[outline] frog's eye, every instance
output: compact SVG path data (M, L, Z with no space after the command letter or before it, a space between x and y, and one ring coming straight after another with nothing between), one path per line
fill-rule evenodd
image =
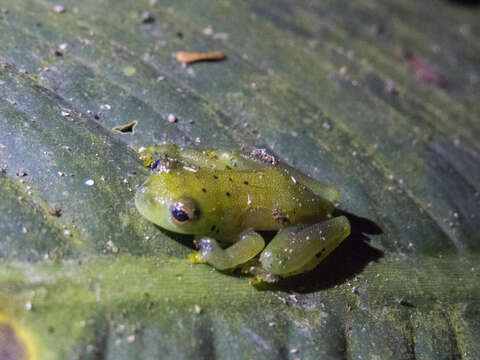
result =
M184 224L193 220L198 216L198 212L193 201L189 199L185 199L187 200L178 201L173 204L170 209L171 217L172 221L177 224Z

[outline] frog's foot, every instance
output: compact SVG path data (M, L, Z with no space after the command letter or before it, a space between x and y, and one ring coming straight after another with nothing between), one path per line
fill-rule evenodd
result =
M251 230L247 230L240 234L239 240L229 247L223 250L214 238L202 238L198 241L200 249L201 259L220 270L231 269L246 262L254 257L264 248L265 244L263 237L259 234Z
M262 253L260 259L263 268L266 272L285 277L297 274L311 270L315 267L345 239L350 233L350 223L346 217L341 216L314 225L305 227L301 225L282 229L272 240Z

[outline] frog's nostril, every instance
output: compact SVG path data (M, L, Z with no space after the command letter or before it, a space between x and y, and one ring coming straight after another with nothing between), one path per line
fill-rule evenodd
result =
M137 191L135 198L135 204L140 213L144 214L147 209L152 205L152 200L147 191L147 187L143 186Z

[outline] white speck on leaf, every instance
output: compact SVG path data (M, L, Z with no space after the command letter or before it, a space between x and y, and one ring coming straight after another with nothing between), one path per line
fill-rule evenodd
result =
M65 7L61 5L54 5L53 7L53 11L56 13L64 13L65 11Z
M167 118L168 122L173 123L175 123L177 120L176 116L174 114L170 113Z

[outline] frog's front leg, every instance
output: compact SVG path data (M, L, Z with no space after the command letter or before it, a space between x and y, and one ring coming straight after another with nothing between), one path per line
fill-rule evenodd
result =
M263 237L259 234L252 230L247 230L241 233L237 242L223 250L215 239L207 237L199 239L200 252L192 257L197 261L195 262L205 262L210 264L220 270L231 269L246 262L256 256L266 246Z
M260 261L264 269L270 273L283 277L285 277L308 271L314 268L346 238L350 233L350 223L346 217L341 216L320 223L309 226L302 225L281 229L264 250L260 257Z

